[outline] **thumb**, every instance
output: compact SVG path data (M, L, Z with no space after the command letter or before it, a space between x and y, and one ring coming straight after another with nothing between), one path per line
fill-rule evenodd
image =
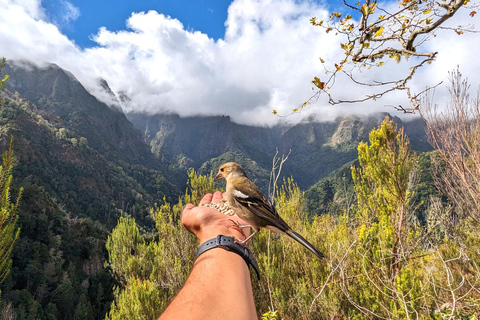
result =
M189 203L185 206L184 211L189 210L190 210L195 207L193 204Z
M181 218L183 221L184 216L190 212L193 208L195 208L194 204L188 203L185 207L182 213Z

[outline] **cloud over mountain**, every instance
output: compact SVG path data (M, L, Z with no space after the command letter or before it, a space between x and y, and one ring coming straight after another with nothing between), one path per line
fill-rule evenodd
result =
M125 30L113 31L101 27L91 38L98 44L91 48L81 48L65 36L54 23L47 18L39 0L5 0L0 3L0 55L12 59L25 59L41 64L47 62L55 63L74 74L92 93L105 102L112 98L98 84L98 78L106 79L113 92L128 96L129 102L123 105L125 111L174 112L184 116L201 114L212 115L230 115L235 122L253 124L270 124L279 119L271 114L273 108L284 114L297 107L312 94L310 81L316 76L324 73L318 57L331 61L339 60L343 52L339 44L341 39L309 24L310 17L326 18L329 12L325 6L313 1L274 0L236 0L229 7L224 38L216 41L201 32L189 30L178 20L154 11L132 13L127 21ZM455 35L451 33L424 44L441 53L436 63L419 73L415 86L421 88L446 79L447 73L460 64L467 75L472 70L478 69L480 63L475 56L477 41L473 41L474 34ZM294 121L310 113L319 114L321 119L331 119L341 112L354 110L358 112L384 110L384 105L406 103L401 92L379 102L359 106L331 107L323 98L301 115L289 119ZM341 97L364 94L365 88L350 87L339 79L335 93ZM381 69L371 71L363 75L367 79L380 78L398 71L397 65L391 64ZM81 13L71 7L66 14L69 22Z

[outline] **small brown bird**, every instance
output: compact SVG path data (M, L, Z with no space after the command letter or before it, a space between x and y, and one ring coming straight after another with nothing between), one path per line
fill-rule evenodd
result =
M225 178L227 182L226 187L227 203L233 210L237 216L248 223L249 225L240 227L252 227L254 231L249 237L239 243L245 243L263 228L267 228L276 232L288 235L300 243L313 253L320 259L324 257L322 253L299 234L292 230L282 218L278 214L274 206L267 199L254 183L249 179L241 166L233 162L229 162L220 166L219 171L215 179Z

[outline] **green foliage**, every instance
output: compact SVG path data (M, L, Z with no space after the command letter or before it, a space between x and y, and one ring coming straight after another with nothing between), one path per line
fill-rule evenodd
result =
M346 164L340 168L334 171L327 177L320 180L305 192L305 197L307 209L310 215L329 214L336 216L340 216L345 213L349 214L354 212L353 208L356 202L356 197L351 172L352 163L359 163L357 161Z
M262 231L253 239L252 244L255 255L261 271L261 279L254 287L255 300L257 309L260 314L275 310L281 319L290 319L309 318L316 319L325 317L329 312L329 308L334 307L338 299L335 293L326 288L324 297L328 305L317 302L316 293L327 279L329 266L322 262L294 240L270 231ZM305 207L304 194L292 179L286 179L278 189L275 200L279 213L286 222L296 231L302 235L322 252L329 252L327 244L335 238L338 231L335 226L335 221L328 215L315 216L309 223ZM337 242L339 247L344 246L338 240Z
M46 192L44 188L26 183L17 212L18 222L21 232L12 251L12 272L2 286L2 299L12 303L17 319L76 319L74 314L89 314L82 319L103 319L113 298L113 290L114 280L107 270L102 267L106 256L105 242L108 232L106 228L98 222L87 219L69 217Z
M108 319L152 319L156 318L180 289L184 283L189 273L197 246L196 238L185 230L181 224L180 217L186 203L198 203L204 194L215 191L213 175L205 176L198 175L193 169L188 172L189 180L186 195L172 206L164 197L162 205L157 205L149 211L155 223L155 231L148 233L141 233L134 219L130 217L121 217L107 240L107 249L109 253L108 265L121 285L115 289L115 300L112 304Z
M305 195L292 179L285 179L277 189L275 200L279 213L292 228L325 253L327 257L321 261L290 238L264 230L252 240L251 245L261 271L261 281L252 278L256 306L260 319L345 319L398 318L439 319L443 317L466 318L480 314L478 261L480 244L477 237L467 227L463 228L463 239L471 244L470 252L462 251L454 241L430 242L428 247L422 245L428 237L422 226L414 223L412 181L418 162L417 156L410 151L408 140L387 118L378 129L372 131L369 144L359 144L359 167L352 167L354 186L357 196L357 206L336 214L309 215L305 207ZM133 218L125 217L120 219L109 240L110 268L123 284L116 289L114 302L108 319L127 318L149 319L157 317L182 286L189 272L196 247L196 240L183 229L179 222L181 211L186 202L198 203L203 194L214 191L213 176L198 176L195 171L189 171L190 180L185 199L173 205L166 202L150 211L156 223L154 234L140 231ZM348 210L356 210L356 215L348 214Z
M117 298L116 302L105 319L110 320L138 319L139 320L155 320L165 307L165 301L161 300L162 296L161 289L152 282L148 280L130 279L124 290L116 289L115 294Z
M397 130L391 121L387 117L379 129L371 131L369 144L364 143L358 144L360 168L351 168L358 201L358 213L355 249L349 257L353 261L341 273L342 291L353 308L352 313L359 318L424 318L428 317L441 318L445 308L455 305L450 314L455 317L466 314L473 315L479 312L478 303L470 305L468 301L478 299L478 294L474 293L479 274L474 261L461 261L462 251L454 242L429 242L426 250L421 244L428 235L425 228L420 228L416 223L412 208L413 197L412 180L419 160L410 150L408 141L401 130ZM465 286L464 279L469 283Z
M392 121L387 118L378 130L373 130L370 134L370 145L361 142L358 147L358 157L361 168L352 168L352 174L358 199L360 217L362 221L371 221L373 217L379 221L391 219L394 213L400 213L397 228L401 229L406 217L412 194L410 181L412 172L416 165L417 160L410 150L407 138L402 130L398 131Z
M151 220L147 218L149 209L157 199L161 199L165 195L170 199L174 198L177 192L159 171L140 165L130 164L120 160L116 162L110 161L98 151L89 146L87 139L66 128L66 123L58 119L47 116L34 105L8 94L4 105L0 110L0 146L11 134L16 142L16 153L20 160L16 168L16 178L23 184L27 183L45 187L46 192L65 206L66 211L75 216L97 220L112 228L122 211L127 211L136 216L143 225L151 224Z
M277 320L278 318L278 311L270 311L265 313L264 313L261 318L261 320Z
M20 189L17 199L12 204L10 195L12 179L12 169L15 162L15 158L13 154L12 143L11 139L9 149L3 153L2 160L2 164L0 167L0 283L3 282L10 272L10 269L12 262L10 255L14 244L19 234L20 229L16 227L17 218L16 213L21 195L22 191Z
M0 90L4 87L5 83L9 78L9 77L10 76L6 75L2 78L4 79L0 79ZM0 75L3 68L5 66L6 60L7 59L3 58L0 61Z

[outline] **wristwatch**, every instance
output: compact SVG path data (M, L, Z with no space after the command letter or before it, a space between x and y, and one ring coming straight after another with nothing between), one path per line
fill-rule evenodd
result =
M235 238L227 236L222 235L218 235L217 237L206 241L200 246L198 250L194 261L202 254L207 251L211 249L219 247L228 251L236 253L242 257L247 264L247 266L251 266L255 271L259 280L260 280L260 276L259 269L258 265L253 255L248 248L242 245L235 242Z

